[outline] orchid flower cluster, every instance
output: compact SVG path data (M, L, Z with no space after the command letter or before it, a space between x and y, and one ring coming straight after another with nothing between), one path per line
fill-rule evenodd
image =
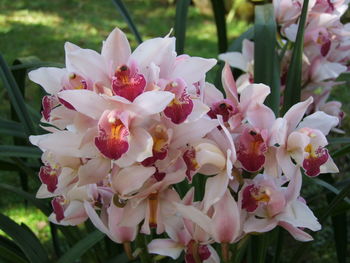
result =
M276 118L271 109L263 104L271 89L263 84L237 84L233 77L230 67L227 63L222 72L222 82L225 96L213 85L205 81L206 73L216 64L216 60L175 54L175 37L166 36L145 41L132 52L127 39L123 32L115 28L103 44L101 54L69 43L65 44L66 68L45 67L29 72L30 79L44 88L48 95L43 98L42 127L49 133L30 137L30 141L43 151L41 168L39 174L42 184L37 194L37 198L52 198L53 213L48 217L51 222L62 225L77 225L89 219L101 231L116 243L130 244L139 233L162 235L169 237L153 239L148 245L148 252L176 258L184 251L186 262L220 262L219 256L212 244L216 242L226 245L238 242L248 235L267 232L278 226L285 228L296 240L309 241L313 239L305 230L317 231L322 227L300 194L302 183L302 172L311 177L338 170L328 152L326 134L339 123L339 119L322 111L317 111L303 118L314 101L311 97L295 105L282 117ZM196 187L191 187L196 176L205 181L203 200L195 200ZM189 186L187 193L179 195L183 186ZM230 255L227 250L222 256L228 259Z
M342 83L337 80L341 73L349 72L350 48L350 24L342 24L340 20L341 16L345 13L349 5L349 0L309 0L307 19L304 34L304 43L302 85L303 89L301 95L302 99L304 100L311 96L315 99L308 110L308 114L319 110L331 115L338 117L340 121L344 118L344 113L341 109L341 103L338 101L327 101L329 97L332 87ZM279 30L279 45L278 50L279 54L285 54L281 63L281 89L284 90L286 82L286 78L291 57L290 43L295 42L298 29L298 24L304 0L274 0L273 4L275 12L275 17ZM237 79L237 83L242 89L248 85L254 82L254 43L246 39L243 43L242 52L230 52L219 55L219 58L228 62L230 66L242 70L244 73Z

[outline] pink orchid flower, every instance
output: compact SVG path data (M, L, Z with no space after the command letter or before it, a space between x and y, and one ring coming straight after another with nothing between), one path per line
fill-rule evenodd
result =
M265 175L257 175L251 182L247 182L243 187L243 191L240 192L239 202L242 207L242 211L246 211L246 216L243 229L245 233L259 232L257 233L267 232L279 225L284 228L296 239L300 241L310 241L314 239L309 234L301 229L307 228L313 231L321 230L321 226L312 212L305 203L299 196L302 182L300 168L296 166L295 172L291 177L287 187L282 187L269 176Z

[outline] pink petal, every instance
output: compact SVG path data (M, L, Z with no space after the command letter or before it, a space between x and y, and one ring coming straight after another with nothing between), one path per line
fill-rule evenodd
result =
M302 102L300 102L292 106L286 113L283 118L287 121L288 129L287 134L288 134L296 128L298 124L302 119L305 114L305 113L309 106L313 101L313 99L314 98L310 97L308 99Z
M111 73L119 66L127 63L128 60L131 53L131 51L129 43L126 36L125 35L119 28L115 28L109 35L106 40L103 43L101 54L105 59L107 63L107 65L110 65L111 69Z
M155 171L155 167L144 167L140 165L135 165L123 169L115 175L113 175L112 180L112 186L115 191L121 195L126 195L134 193L137 190L143 185L145 181L153 175Z
M329 133L331 129L337 126L339 122L338 118L327 114L322 111L318 111L314 113L304 118L304 119L298 126L298 128L303 128L305 127L320 130L325 136Z
M72 72L82 73L85 76L93 77L94 82L100 82L106 84L110 83L109 77L108 75L106 63L103 57L95 51L88 49L84 49L78 48L67 52L66 55L67 59L67 69ZM70 68L68 68L68 65L70 65Z
M262 104L267 96L270 94L270 88L267 86L263 84L250 84L246 88L245 87L241 93L240 100L240 107L242 112L246 112L247 111L249 107L253 106L256 104Z
M184 59L178 60L172 73L172 78L181 78L185 81L187 85L190 85L201 80L203 78L204 78L206 73L216 64L216 60L214 59L206 59L198 57L187 57Z
M104 111L107 109L111 109L112 105L102 97L94 92L89 90L67 90L59 92L58 97L72 105L77 111L90 117L94 119L99 119Z
M135 112L140 114L141 115L151 115L163 111L172 100L173 100L174 96L175 95L170 92L164 91L147 91L149 92L145 92L140 95L134 100L133 105L135 105Z
M199 226L205 231L206 229L208 232L208 226L212 225L211 224L211 219L201 211L196 208L192 206L186 206L178 203L174 203L175 206L178 212L185 218L190 220Z
M238 206L236 202L233 198L227 189L221 200L214 205L214 214L212 218L212 223L213 235L216 242L221 243L231 243L238 237L240 230L240 212Z
M97 183L105 178L108 174L111 168L111 161L107 159L103 158L96 158L90 160L85 164L79 167L78 173L79 181L78 186L84 186L82 185Z
M57 68L49 67L41 67L41 68L31 71L28 74L29 79L43 87L48 94L56 94L63 88L62 83L62 79L66 76L67 72L66 69Z
M204 212L208 211L211 206L216 203L221 199L224 194L226 190L228 185L229 179L225 171L213 177L208 178L205 187L205 194L203 199L204 207Z
M296 227L286 222L282 222L284 221L280 222L279 221L279 225L287 230L295 239L299 241L304 242L312 241L313 239L313 237L307 233Z
M225 63L225 65L222 72L222 83L226 94L226 98L230 100L237 105L238 101L238 96L236 84L230 68L229 64Z
M147 246L149 253L162 255L172 257L170 258L176 259L180 256L184 248L182 245L170 239L154 239Z

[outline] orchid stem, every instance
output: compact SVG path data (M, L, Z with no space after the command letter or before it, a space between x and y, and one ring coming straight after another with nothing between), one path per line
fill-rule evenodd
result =
M135 259L132 254L131 243L129 242L124 242L123 244L124 250L129 260L131 261Z
M229 244L227 243L221 243L221 252L222 258L224 263L226 263L230 262L229 248Z

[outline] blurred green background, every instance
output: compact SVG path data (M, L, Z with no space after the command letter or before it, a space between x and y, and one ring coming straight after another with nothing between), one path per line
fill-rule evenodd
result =
M63 46L66 41L72 42L82 47L100 51L102 42L115 27L119 27L126 33L133 49L137 44L135 38L110 0L101 1L87 0L35 0L31 1L21 0L0 0L0 52L10 65L18 57L35 56L44 61L64 63L64 51ZM174 26L175 16L175 4L169 0L150 0L146 1L134 0L125 0L124 2L144 40L150 38L167 35ZM193 56L212 57L216 58L218 53L217 48L216 30L213 16L205 7L201 8L191 5L188 12L185 52ZM49 242L50 235L47 219L40 211L31 206L25 206L22 199L8 192L3 192L0 201L0 212L6 214L19 223L25 222L43 242ZM252 7L243 0L235 1L232 11L228 15L227 22L229 44L249 27L252 19ZM307 256L315 260L309 262L334 262L335 258L334 248L331 237L332 233L326 226L326 230L319 235L313 251ZM343 101L345 113L350 113L350 91L348 86L344 85L335 89L332 97ZM39 111L41 92L35 85L29 84L26 96L26 101ZM0 89L0 117L9 118L9 108L5 91ZM19 177L13 173L1 171L0 176L1 182L19 186ZM34 193L38 189L39 181L34 175L29 182L30 191ZM309 195L317 193L320 189L315 186L307 190ZM344 129L348 131L350 126L347 118L344 123ZM0 138L0 143L5 143L8 138ZM345 166L348 159L340 160Z

